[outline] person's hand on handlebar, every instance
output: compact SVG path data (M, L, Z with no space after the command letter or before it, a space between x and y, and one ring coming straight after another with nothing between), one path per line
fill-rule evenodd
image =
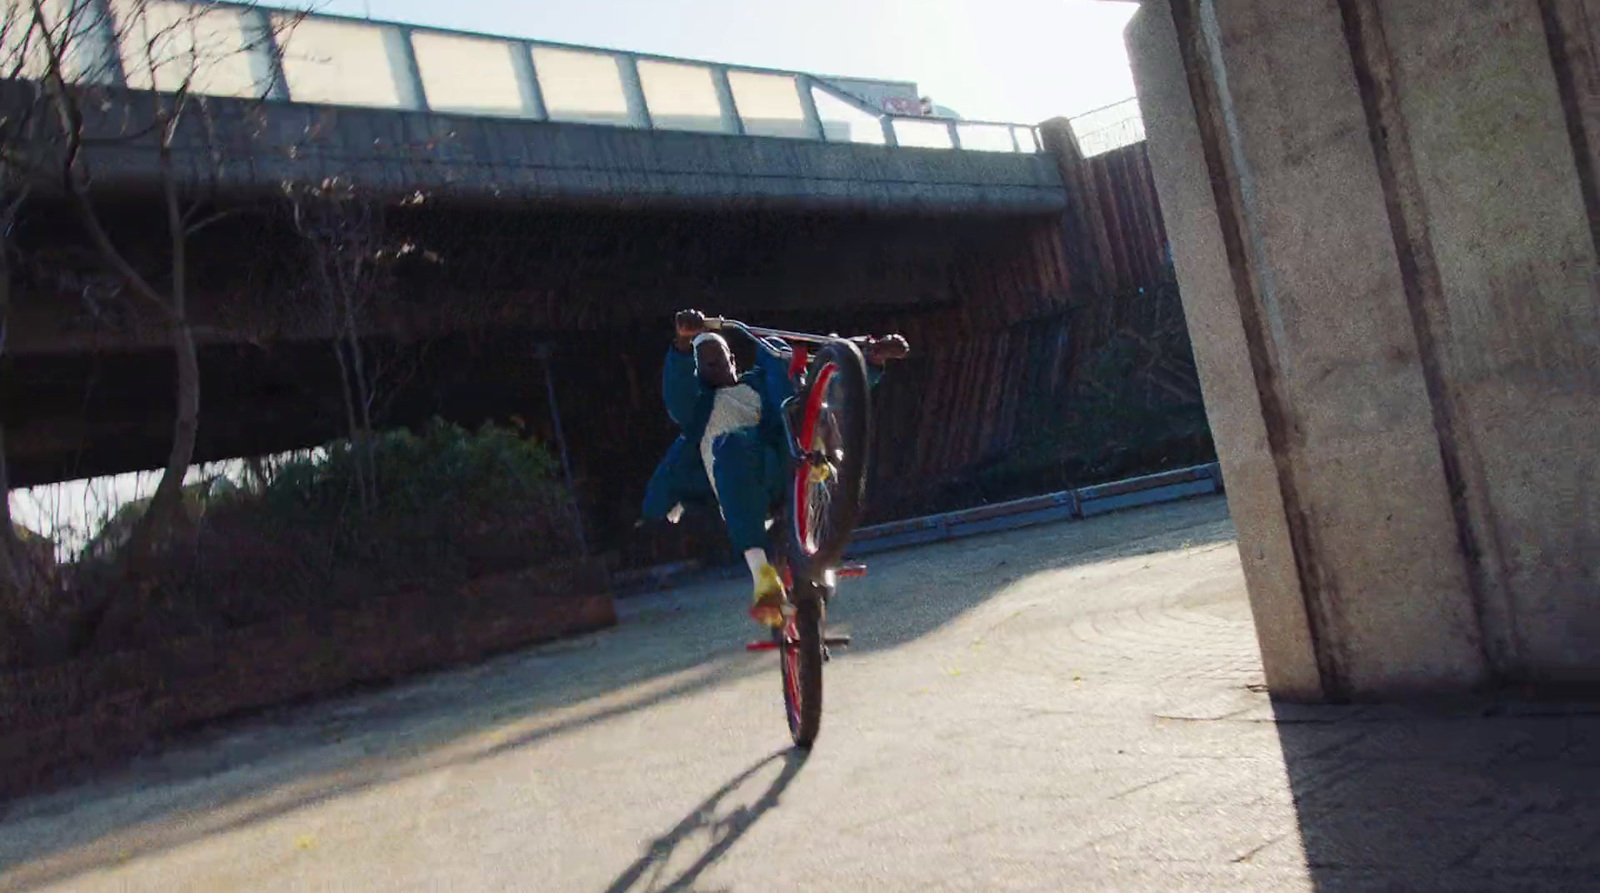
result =
M875 366L884 366L887 361L902 359L909 355L909 345L905 338L897 333L881 338L865 338L855 339L860 347L867 362Z
M687 352L691 349L693 339L707 329L705 314L697 310L684 310L677 313L674 320L676 332L675 346L679 351Z

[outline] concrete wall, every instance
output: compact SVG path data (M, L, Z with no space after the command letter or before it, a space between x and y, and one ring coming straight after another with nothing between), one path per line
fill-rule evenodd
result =
M1281 697L1334 699L1468 688L1503 680L1600 679L1600 454L1600 319L1596 298L1595 59L1590 19L1600 22L1600 3L1576 0L1431 4L1389 0L1147 0L1127 32L1156 176L1244 561L1270 688Z
M449 594L403 593L376 598L344 610L286 614L249 625L0 674L0 787L0 802L70 780L75 773L116 764L164 737L211 721L472 662L541 642L614 626L617 613L601 568L592 563L572 563L480 578Z

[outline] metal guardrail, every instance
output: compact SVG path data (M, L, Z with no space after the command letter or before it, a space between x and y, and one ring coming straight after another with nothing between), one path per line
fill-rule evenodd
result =
M879 109L821 77L801 72L733 65L348 17L206 0L52 0L83 13L73 66L79 79L168 92L186 83L194 93L270 100L598 124L643 129L690 131L958 150L1034 153L1042 151L1037 128L1028 125L906 116Z
M859 556L905 547L1065 520L1084 519L1114 511L1224 492L1220 464L1213 463L1104 484L953 512L867 527L857 530L848 554Z

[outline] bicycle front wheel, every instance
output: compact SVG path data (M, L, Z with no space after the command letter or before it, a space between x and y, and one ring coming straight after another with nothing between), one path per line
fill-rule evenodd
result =
M813 580L818 572L838 564L862 512L867 466L867 452L871 438L871 417L865 361L854 343L834 340L820 351L813 365L797 436L801 449L822 458L821 463L800 463L795 470L789 529L793 554L802 566L796 569Z
M785 705L791 737L797 748L810 749L819 731L822 711L822 678L824 658L824 639L823 630L825 607L820 597L800 598L794 606L794 612L778 633Z

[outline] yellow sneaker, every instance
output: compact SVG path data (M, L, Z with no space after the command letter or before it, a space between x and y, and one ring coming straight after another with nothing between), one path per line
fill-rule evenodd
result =
M783 610L787 603L785 589L776 569L771 564L763 564L758 573L754 588L753 602L750 611L751 617L758 623L771 628L779 628L785 620Z

